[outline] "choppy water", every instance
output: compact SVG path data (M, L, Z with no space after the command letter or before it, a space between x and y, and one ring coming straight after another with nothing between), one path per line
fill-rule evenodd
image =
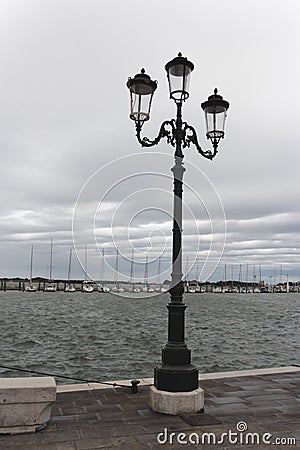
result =
M129 298L97 293L44 293L0 292L0 319L1 353L0 364L88 379L111 380L153 377L153 366L160 361L161 348L167 341L167 310L165 306L169 300L169 294L148 298ZM202 372L213 372L300 364L299 346L300 294L185 294L185 302L188 306L186 313L186 342L192 350L193 362ZM22 374L0 368L0 376L27 376ZM68 382L57 379L59 384Z

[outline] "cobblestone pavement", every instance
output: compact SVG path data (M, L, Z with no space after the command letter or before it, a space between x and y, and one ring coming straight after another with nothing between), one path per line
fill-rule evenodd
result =
M11 435L0 435L0 450L63 450L120 449L128 450L143 449L161 449L165 448L176 449L189 447L205 449L223 449L234 448L247 450L268 449L300 449L300 371L252 376L244 376L228 378L202 380L201 385L205 392L205 413L219 419L222 423L218 425L191 426L181 418L152 412L148 407L149 387L141 386L137 394L131 394L130 389L124 388L98 389L58 393L56 402L52 408L52 416L47 428L34 434ZM296 438L296 443L288 444L289 438ZM230 430L238 435L228 436ZM204 444L198 444L203 438ZM237 423L240 431L237 434ZM238 443L234 443L234 439L238 439Z

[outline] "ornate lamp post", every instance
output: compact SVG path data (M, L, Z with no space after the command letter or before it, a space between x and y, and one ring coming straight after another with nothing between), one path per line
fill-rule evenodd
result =
M146 137L141 137L141 133L144 122L150 119L150 112L153 95L157 87L157 81L152 81L143 68L140 74L128 79L127 86L130 92L131 102L130 118L135 122L136 136L142 147L150 147L159 143L162 138L166 138L167 142L175 148L175 164L172 170L174 178L173 231L172 269L170 295L170 302L167 306L169 312L168 329L168 341L162 351L162 363L154 369L154 386L151 391L150 400L150 407L156 411L173 414L181 412L195 412L203 409L203 392L198 385L198 369L191 364L191 352L186 345L184 335L185 312L186 306L183 301L184 285L182 278L182 206L183 176L185 169L183 165L183 149L193 144L202 156L211 160L216 156L219 142L224 136L224 126L229 103L221 97L216 88L213 93L201 106L205 114L207 131L206 136L212 143L213 150L204 150L200 147L195 129L190 125L182 120L182 106L189 96L189 79L195 65L180 54L165 65L169 85L170 99L174 100L177 110L176 119L167 120L162 123L157 137L152 140Z

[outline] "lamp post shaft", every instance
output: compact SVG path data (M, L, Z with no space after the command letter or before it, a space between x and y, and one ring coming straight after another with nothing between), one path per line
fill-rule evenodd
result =
M183 183L183 176L185 169L182 163L183 159L175 155L175 164L172 168L173 176L174 180L173 199L173 227L172 231L173 235L172 262L172 280L171 287L175 287L182 279L182 211L182 205Z
M177 102L177 112L176 127L174 131L176 141L175 164L172 169L174 179L173 202L173 231L172 278L170 292L171 299L167 307L169 312L168 321L168 341L162 351L162 364L154 368L154 386L159 390L173 392L187 392L192 391L198 388L198 369L191 364L191 352L185 343L185 312L186 306L183 301L184 285L182 278L182 210L183 176L185 169L182 163L183 158L182 149L183 134L182 129L181 109L182 104Z
M183 185L183 177L185 170L183 166L182 139L182 104L180 101L177 105L176 127L174 133L176 141L175 160L175 164L171 170L173 173L174 184L173 195L173 227L172 231L173 235L172 262L172 280L171 287L174 287L182 281L182 207ZM182 296L180 300L182 303Z

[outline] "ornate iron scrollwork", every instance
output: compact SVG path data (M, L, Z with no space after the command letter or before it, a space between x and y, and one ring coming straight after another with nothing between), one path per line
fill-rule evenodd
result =
M190 125L185 122L184 121L183 126L185 133L185 138L183 143L183 147L190 147L190 144L193 143L197 149L200 154L204 157L211 160L216 156L217 152L217 148L215 146L213 152L210 150L202 150L201 146L199 145L197 135L195 129Z
M136 123L136 134L138 141L142 147L151 147L158 144L162 138L167 138L167 143L175 147L178 140L182 143L183 148L190 147L191 144L193 144L201 155L206 158L212 160L216 156L217 152L217 144L213 146L215 150L202 150L201 146L199 145L196 130L190 125L186 122L182 122L179 128L174 119L163 122L160 128L158 136L152 140L147 137L141 137L141 132L142 126L140 123Z
M136 125L136 131L137 131L136 135L138 140L142 147L151 147L158 144L162 138L166 138L168 143L169 143L173 146L175 146L175 142L176 140L174 136L175 126L174 120L172 119L173 120L168 120L163 122L160 128L160 130L158 136L153 140L151 140L147 137L141 137L141 126L138 122ZM171 130L169 129L171 126Z

